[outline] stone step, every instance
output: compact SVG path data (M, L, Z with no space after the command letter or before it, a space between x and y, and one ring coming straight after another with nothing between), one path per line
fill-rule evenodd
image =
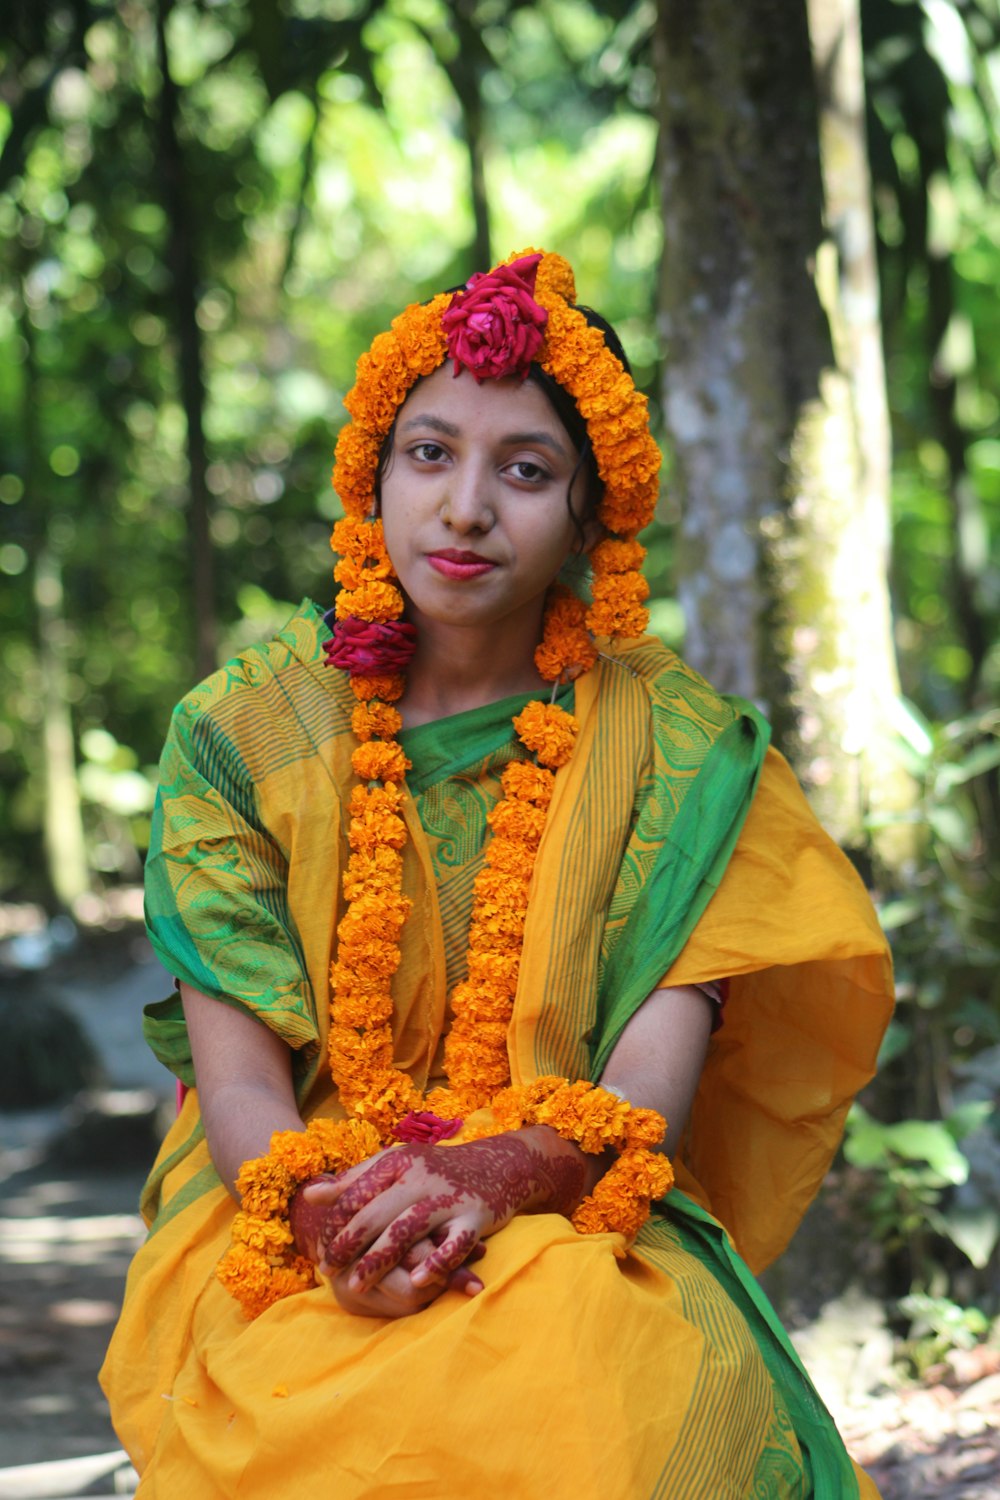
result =
M0 1500L94 1500L98 1497L109 1497L134 1494L139 1479L123 1449L105 1453L0 1469Z

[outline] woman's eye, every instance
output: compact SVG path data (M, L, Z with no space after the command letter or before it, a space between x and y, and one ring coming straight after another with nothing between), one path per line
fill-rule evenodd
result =
M411 449L411 454L420 461L431 463L439 461L445 456L443 448L439 444L429 441L415 444Z
M541 483L549 477L548 471L538 464L531 461L517 461L510 466L511 471L516 479L531 483Z

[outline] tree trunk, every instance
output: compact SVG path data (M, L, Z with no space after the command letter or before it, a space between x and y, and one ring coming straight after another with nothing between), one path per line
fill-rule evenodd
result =
M74 735L67 693L67 636L61 568L57 554L47 539L53 528L39 423L40 401L34 330L29 314L27 298L22 291L21 331L25 346L22 424L25 459L25 490L36 521L32 549L41 718L41 758L45 789L43 836L48 883L59 905L68 909L90 888L81 805L77 777Z
M200 329L197 320L197 269L192 220L184 191L184 161L177 130L177 89L170 72L166 28L173 0L157 0L156 28L161 87L159 117L162 187L169 228L168 256L173 279L173 304L178 345L181 398L186 420L189 479L189 500L187 518L196 639L195 644L196 668L200 677L211 673L217 665L213 554L210 527L210 500L206 477L208 468L203 419L205 400Z
M35 561L34 592L38 623L43 755L45 772L44 840L49 881L59 904L69 909L90 888L76 766L74 736L66 689L66 625L63 612L63 589L60 563L52 550L44 547Z
M885 709L898 691L890 634L885 563L888 459L879 419L861 428L849 369L863 350L859 390L878 383L884 410L884 382L874 363L869 320L856 333L842 316L836 249L824 230L819 125L806 6L782 0L689 0L688 5L661 5L656 40L662 130L660 151L664 230L661 303L665 350L664 407L682 505L679 594L687 621L687 656L719 689L744 695L764 707L825 825L844 847L865 848L867 815L880 801L870 767ZM877 288L869 281L868 293L877 332ZM850 84L860 98L860 74Z
M450 81L461 110L463 132L469 163L469 189L474 222L474 237L470 248L471 264L470 273L488 270L492 263L490 211L485 176L486 134L480 81L490 60L480 33L480 25L468 5L460 3L453 7L450 19L459 43L457 54L445 56L438 47L436 54Z

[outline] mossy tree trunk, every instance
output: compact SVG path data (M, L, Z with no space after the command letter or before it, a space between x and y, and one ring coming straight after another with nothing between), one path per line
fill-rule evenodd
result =
M766 709L824 824L845 848L868 847L866 818L905 803L909 792L886 757L888 707L899 693L887 603L888 431L878 337L878 297L868 197L856 0L810 0L818 51L818 100L806 0L691 0L683 6L661 5L656 40L661 105L661 176L664 229L661 305L665 350L664 405L681 506L680 595L687 622L687 656L719 688L747 696ZM907 855L897 838L886 836L881 855L895 866Z

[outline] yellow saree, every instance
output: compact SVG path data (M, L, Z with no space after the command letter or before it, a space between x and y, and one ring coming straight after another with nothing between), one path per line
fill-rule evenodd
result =
M548 1071L582 1077L599 1070L628 1009L620 997L670 983L732 977L724 1025L715 1037L677 1167L680 1184L629 1248L619 1235L580 1237L558 1215L521 1216L488 1242L479 1298L447 1293L418 1316L396 1322L344 1314L325 1285L284 1301L250 1324L213 1276L234 1212L208 1157L193 1090L163 1146L143 1203L153 1230L131 1269L125 1307L102 1374L118 1430L142 1476L140 1497L262 1497L327 1487L340 1499L591 1496L607 1500L874 1495L853 1468L719 1218L753 1270L781 1252L834 1153L849 1100L870 1075L891 1002L885 945L857 876L817 826L781 757L763 751L750 714L723 702L662 647L648 641L606 660L576 686L579 749L560 776L536 869L509 1048L514 1082ZM323 1057L326 976L336 922L345 822L340 793L351 784L350 698L338 673L323 669L318 612L305 608L273 642L219 672L182 705L168 751L149 890L153 940L179 977L253 1011L294 1047L304 1115L337 1113ZM482 820L511 747L449 725L455 751L410 785L407 891L421 917L407 923L394 1027L397 1060L422 1083L437 1072L447 978L454 976ZM149 1020L153 1045L188 1083L191 1061L175 1002L165 1002ZM735 736L734 774L707 772ZM698 834L718 829L709 858Z

